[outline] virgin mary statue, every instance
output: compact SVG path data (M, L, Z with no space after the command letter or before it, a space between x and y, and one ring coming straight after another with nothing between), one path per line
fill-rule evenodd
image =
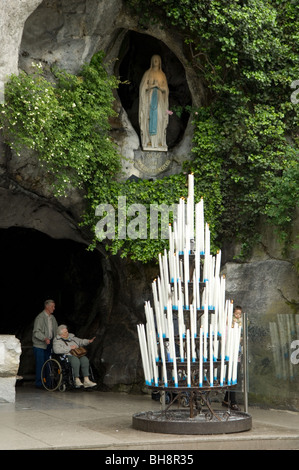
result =
M139 95L139 122L141 134L141 142L143 150L167 151L166 138L166 131L169 119L168 106L169 91L166 77L161 66L161 57L158 55L153 55L151 59L151 66L144 74L140 84Z

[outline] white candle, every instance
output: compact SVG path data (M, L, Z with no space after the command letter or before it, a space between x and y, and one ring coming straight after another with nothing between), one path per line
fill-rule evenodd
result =
M153 350L152 361L154 373L154 382L156 387L160 386L159 385L159 377L158 368L155 357L155 353L154 348L155 350L157 345L156 340L156 335L154 331L152 331L150 332L151 338L151 342L153 346Z
M194 177L193 173L192 173L188 175L188 197L190 197L190 199L194 200Z
M190 387L191 387L191 372L190 355L190 331L191 330L187 329L187 335L186 339L187 345L187 386Z
M210 365L210 385L212 388L213 384L213 337L212 324L210 324L209 327L209 347Z
M227 322L226 320L227 327L227 336L226 355L226 360L229 360L230 353L232 329L231 330L232 320L232 306L233 304L228 301L227 302Z
M168 385L167 373L166 362L165 354L164 343L162 336L159 342L160 346L160 352L162 363L162 370L163 374L164 386L167 387Z
M174 241L174 245L176 252L179 252L179 238L178 227L178 223L176 219L173 224L173 231Z
M219 325L220 331L219 329L220 335L222 335L225 327L226 327L225 318L225 279L224 275L221 279L220 283L219 302Z
M204 254L204 207L203 198L201 198L200 202L196 204L195 210L196 216L196 249L199 253L200 254Z
M219 342L217 339L217 335L215 331L214 336L214 347L213 358L214 362L216 362L218 358L218 354Z
M155 383L154 381L154 377L153 358L153 351L151 339L151 333L150 328L148 323L146 323L145 328L146 334L145 332L147 346L148 354L149 367L151 384Z
M221 337L223 328L223 323L224 309L224 305L220 302L220 298L219 297L219 301L218 318L218 333L219 337Z
M180 356L181 362L184 362L184 343L183 339L185 331L183 314L183 310L181 301L179 299L178 306L178 317L179 329L180 349Z
M185 308L188 309L189 307L189 264L188 262L189 258L189 254L186 253L186 251L185 249L184 256L184 285L185 303Z
M210 270L210 255L206 253L204 259L203 276L203 282L206 282L210 280L209 278Z
M196 322L194 314L195 310L193 305L191 305L190 308L190 320L191 338L191 352L192 362L196 362L196 351L195 342L196 334L195 327Z
M183 198L181 198L179 204L178 208L179 218L179 235L179 254L183 254L185 239L185 203Z
M232 307L231 309L232 304L229 305L228 314L228 340L227 338L228 347L227 360L229 361L228 366L228 372L227 377L228 385L231 385L232 371L233 360L234 340L234 329L232 326Z
M216 278L219 278L220 273L221 261L221 250L218 250L216 257L215 275Z
M150 368L148 358L148 351L147 351L145 335L144 329L144 325L137 325L137 329L140 347L142 360L145 379L147 385L151 385Z
M190 246L190 227L188 226L186 226L186 233L185 250L183 251L186 251L188 256L188 264L189 262ZM189 269L187 275L189 281Z
M174 232L172 231L172 227L170 223L169 225L169 232L168 230L169 236L169 251L173 254L175 249L174 244Z
M203 354L204 362L207 362L207 345L208 327L208 307L206 303L204 306L203 322L204 338L204 349Z
M154 319L153 310L150 305L150 303L149 301L145 303L145 313L147 321L148 326L149 324L150 331L154 332L152 333L154 334L156 330L155 328L155 324ZM152 342L153 349L153 353L155 357L155 359L156 363L159 359L157 345L156 340L153 344Z
M220 377L220 386L223 386L224 380L224 368L225 364L224 363L225 359L226 341L226 330L224 329L222 334L221 337L221 358Z
M173 288L174 288L173 297L173 305L176 310L178 307L178 281L177 268L176 253L174 253L173 256L174 275Z
M186 210L187 214L186 221L186 225L188 228L188 232L189 230L188 236L190 237L189 240L190 242L190 239L194 239L194 199L193 199L190 197L188 197L187 200Z
M182 282L184 282L184 268L182 259L180 259L179 262L179 276Z
M155 355L155 346L153 340L154 334L155 336L155 331L152 331L149 323L147 323L146 326L146 333L148 349L148 354L149 358L150 368L151 383L156 385L154 386L158 386L158 375L156 362Z
M159 260L159 264L160 280L160 285L159 298L164 308L165 306L166 308L167 303L166 305L165 288L165 280L164 275L163 262L161 253L160 252L158 256Z
M158 285L159 304L160 309L161 327L163 335L163 337L166 337L165 325L164 316L164 303L163 291L160 278L158 277L157 283Z
M174 261L173 254L169 249L168 253L168 257L169 273L169 282L172 283L174 282Z
M237 372L238 360L240 343L240 339L241 329L237 323L236 322L234 326L235 334L234 353L233 354L234 357L233 362L232 381L232 385L235 385L237 382Z
M196 248L195 255L195 267L194 271L196 278L196 282L200 282L200 255L198 250Z
M178 381L177 366L176 355L175 351L175 347L174 346L173 355L173 374L174 384L177 389L178 386ZM174 333L172 330L172 338L174 334Z
M174 233L173 235L171 224L169 224L169 251L168 255L169 259L170 280L172 283L174 280L174 266L173 262L174 248Z
M157 294L157 284L155 280L152 285L153 285L154 302L156 315L156 320L158 332L158 335L160 339L160 354L162 361L162 368L164 380L164 384L167 388L168 384L167 375L166 362L163 338L164 337L168 336L168 331L166 323L167 319L164 313L164 309L163 305L159 302ZM160 279L158 277L158 288L160 283ZM161 286L160 284L159 292L161 292Z
M182 308L184 304L184 299L182 289L181 279L179 276L178 281L178 300L181 302Z
M141 334L141 325L137 325L137 329L139 342L141 355L142 362L144 374L146 384L148 384L148 372L145 359L145 355L143 342Z
M168 301L167 308L167 319L168 331L169 337L168 335L169 340L170 350L170 362L173 362L175 354L174 336L173 332L174 332L173 324L172 307L171 303L172 302Z
M159 357L157 341L157 332L154 321L154 318L153 319L153 324L151 330L152 330L153 338L153 348L156 364L159 360ZM153 309L150 307L152 311L153 313ZM154 317L154 315L152 316Z
M163 269L162 256L160 252L158 256L159 266L160 277L164 282L164 275L163 277L164 271Z
M196 307L194 305L194 334L195 338L197 337L198 329L197 311Z
M199 358L199 387L202 387L203 385L203 329L201 326L200 331L200 339Z
M165 332L164 336L165 338L169 338L169 333L168 329L167 316L165 312L165 310L163 311L164 327Z
M176 251L175 255L175 259L176 265L175 270L176 268L176 276L177 282L180 277L180 258L178 253Z
M163 344L163 335L161 319L161 315L159 311L160 309L159 304L157 307L156 320L158 335L160 346L160 357L162 358L161 353L162 355L162 351L161 344ZM157 351L156 355L158 360L159 360L158 348L157 346Z
M205 225L205 255L210 255L210 232L209 225L207 222Z
M181 200L180 200L177 206L177 216L174 226L176 229L176 249L177 253L179 253L181 249L181 244L180 246L181 240Z
M228 385L231 385L232 370L233 358L233 346L234 338L233 334L231 334L229 340L229 351L228 362L229 360L228 367L228 375L227 377Z
M156 319L157 328L158 332L158 337L161 333L162 335L162 322L160 310L160 305L158 299L157 288L157 284L155 279L152 284L152 289L154 302L154 306Z
M169 300L167 307L168 328L169 334L170 355L170 360L173 364L173 371L174 381L175 387L178 387L177 364L176 361L175 340L174 342L174 328L173 324L172 307L171 303Z
M209 292L208 301L209 309L212 310L214 306L213 304L214 288L214 278L213 273L214 257L213 258L210 254L209 267L209 272L208 276L209 282Z
M169 270L167 257L167 253L166 249L164 249L163 264L164 277L165 287L169 285L170 280L169 279Z
M195 311L197 307L197 295L196 282L195 269L193 272L193 287L192 292L193 290L193 296L192 303L194 307Z
M217 336L219 329L218 323L219 319L219 295L220 281L219 277L214 279L214 304L215 308L214 321L214 330L215 336L217 339Z
M197 305L197 309L200 310L201 308L201 301L200 294L199 281L197 281L196 284L196 293Z
M169 274L168 259L166 250L165 249L164 254L162 259L163 261L164 283L163 290L164 290L165 308L165 312L167 309L167 303L169 299L170 297L171 299L171 287L169 278Z
M208 306L207 302L205 302L204 307L203 322L204 332L204 336L208 337Z
M177 229L178 247L178 253L181 253L182 249L182 199L180 199L177 209Z
M185 309L189 310L189 283L187 282L185 282L184 286L185 302Z

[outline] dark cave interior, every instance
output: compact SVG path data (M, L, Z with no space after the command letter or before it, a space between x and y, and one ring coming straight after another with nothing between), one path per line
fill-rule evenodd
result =
M100 315L100 307L97 303L98 295L102 287L102 281L103 277L101 259L101 255L97 252L88 251L86 245L66 239L54 239L36 230L19 227L13 227L0 230L1 269L2 313L1 317L0 334L6 334L15 335L21 342L22 347L21 366L30 359L32 346L31 339L33 322L37 314L43 310L44 300L50 298L55 300L56 306L54 314L59 324L68 324L69 330L77 334L81 331L91 337L96 334L97 322L95 318ZM24 365L26 373L28 367Z

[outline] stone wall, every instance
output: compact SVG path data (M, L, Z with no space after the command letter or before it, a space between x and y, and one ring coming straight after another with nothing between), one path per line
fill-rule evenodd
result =
M295 266L299 256L298 248L295 248L298 231L299 216L298 211L294 222L288 254L282 253L282 247L272 227L264 223L260 224L261 241L256 245L248 262L244 263L237 263L233 261L234 255L238 250L235 244L222 271L226 275L227 297L234 299L235 304L241 305L248 315L249 381L249 390L252 403L264 404L270 406L277 406L295 410L299 409L298 387L299 383L299 364L292 364L293 341L299 340L299 317L298 313L299 299L299 284L298 273Z
M19 366L19 360L21 353L21 345L19 340L15 336L9 335L0 335L0 403L3 402L15 403L15 391L16 377L18 372Z
M42 0L28 0L21 2L17 0L11 0L8 2L4 0L1 0L0 4L1 8L0 25L0 42L1 46L0 65L0 99L3 100L4 84L10 74L18 72L18 61L20 44L23 32L24 24L29 15L35 10Z

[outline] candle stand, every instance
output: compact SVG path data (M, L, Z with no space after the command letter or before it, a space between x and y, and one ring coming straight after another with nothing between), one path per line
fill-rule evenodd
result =
M157 411L151 411L134 414L132 423L134 428L146 432L164 433L168 434L197 435L224 434L241 432L250 430L252 426L252 417L245 411L236 411L229 408L218 409L213 401L213 397L219 395L222 401L226 391L235 391L238 385L224 386L220 386L218 380L214 381L213 386L204 385L200 388L194 384L198 383L198 372L199 364L195 362L190 366L193 379L193 383L189 388L186 384L186 369L180 364L178 364L179 373L182 378L179 382L178 386L170 385L166 387L162 384L158 386L148 386L149 390L155 392L160 391L161 410ZM244 404L245 410L247 410L247 397L246 380L243 380ZM243 363L243 369L244 377L247 373L244 363L246 360L246 354L242 355ZM170 375L172 373L173 363L167 363L167 369ZM213 361L214 368L221 366L221 360ZM206 376L209 377L209 367L207 364ZM246 347L246 340L243 345ZM161 368L161 361L159 365Z
M133 427L142 431L175 434L214 434L239 432L251 429L252 424L251 417L247 412L247 318L243 315L243 327L233 316L233 301L225 298L225 276L220 276L221 250L214 257L210 253L210 236L209 225L204 223L203 199L194 208L193 175L188 176L188 197L187 204L181 199L179 204L173 230L169 225L169 251L159 255L160 275L152 282L153 308L149 301L145 302L146 325L137 325L142 362L146 385L150 391L160 392L162 401L161 410L138 413L133 416ZM240 352L243 347L244 396L245 412L229 409L214 409L213 396L221 393L223 398L226 391L234 391L237 387Z

